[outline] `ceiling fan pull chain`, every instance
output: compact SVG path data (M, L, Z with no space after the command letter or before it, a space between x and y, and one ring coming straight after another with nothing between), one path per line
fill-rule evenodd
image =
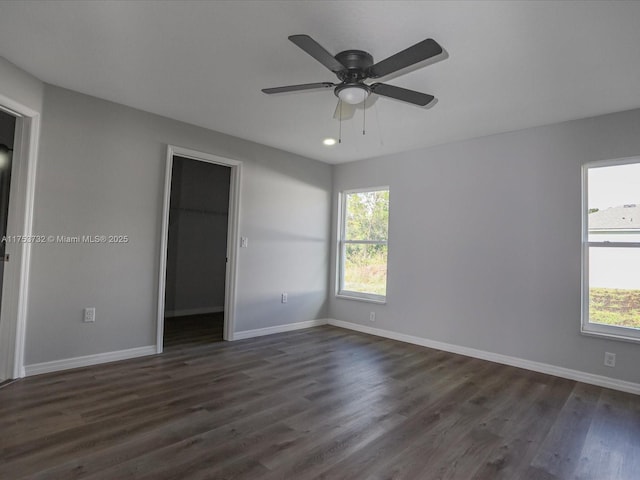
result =
M339 135L338 142L340 145L341 141L341 135L342 117L342 101L340 98L339 103Z
M364 137L365 134L366 118L366 97L363 104L363 129L362 133Z

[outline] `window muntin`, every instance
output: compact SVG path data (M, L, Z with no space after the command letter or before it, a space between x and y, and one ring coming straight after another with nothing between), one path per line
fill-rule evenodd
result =
M585 165L583 180L583 299L582 332L640 341L640 159L628 160L601 162Z
M363 190L346 191L341 194L341 210L340 235L338 248L339 256L339 273L337 295L347 297L382 302L386 301L388 238L389 193L388 186Z

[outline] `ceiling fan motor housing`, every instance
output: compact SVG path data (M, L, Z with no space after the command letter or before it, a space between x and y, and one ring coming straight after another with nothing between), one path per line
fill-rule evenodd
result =
M367 52L359 50L347 50L337 54L334 58L347 68L342 71L337 73L338 78L344 82L353 83L359 82L367 78L368 78L368 70L371 65L373 65L373 57Z

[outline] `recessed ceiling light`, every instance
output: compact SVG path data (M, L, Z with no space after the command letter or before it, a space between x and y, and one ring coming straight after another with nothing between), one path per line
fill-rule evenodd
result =
M333 138L327 138L323 140L323 144L327 146L332 146L336 144L336 140Z

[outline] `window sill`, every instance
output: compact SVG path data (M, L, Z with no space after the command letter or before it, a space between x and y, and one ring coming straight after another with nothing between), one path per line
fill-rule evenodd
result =
M640 343L640 337L625 335L621 331L620 333L607 331L602 331L590 329L586 329L583 325L581 328L581 334L586 336L602 338L610 340L627 342L634 343Z
M382 305L386 304L386 299L382 300L370 298L340 294L336 294L336 298L359 301L369 303L381 304Z

